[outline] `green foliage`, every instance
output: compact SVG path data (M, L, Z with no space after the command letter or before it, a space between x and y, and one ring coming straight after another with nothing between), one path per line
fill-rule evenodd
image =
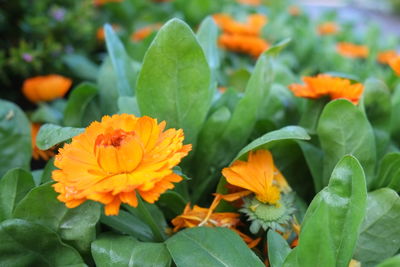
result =
M51 124L46 124L42 126L41 127L38 133L36 143L39 148L43 150L49 149L53 146L66 141L75 136L83 132L84 130L83 128L63 127L57 125Z

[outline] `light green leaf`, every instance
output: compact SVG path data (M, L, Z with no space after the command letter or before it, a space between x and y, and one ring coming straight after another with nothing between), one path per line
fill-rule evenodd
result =
M34 111L31 115L30 118L32 122L44 123L48 123L59 124L62 120L63 114L61 111L54 107L48 104L44 103L39 103L39 108Z
M270 230L269 229L267 238L268 244L268 256L271 267L279 267L283 266L284 261L291 250L288 243L287 242L281 235L276 232L272 230Z
M374 176L376 157L376 153L374 135L372 128L364 114L354 105L346 100L340 99L331 102L326 105L321 115L317 130L318 135L324 155L324 176L323 185L328 184L330 174L338 161L346 154L350 154L356 157L360 162L363 167L367 181L367 186L371 183Z
M400 254L398 255L397 255L384 261L376 266L377 267L396 267L400 266Z
M299 245L290 253L283 266L311 267L327 266L348 267L349 263L352 258L359 231L363 221L365 213L367 195L365 178L362 167L354 157L350 156L345 156L339 162L334 169L329 181L329 185L317 194L311 203L304 218L301 228L299 239Z
M137 100L142 114L157 118L159 120L166 120L168 128L183 128L185 135L186 142L194 144L205 119L211 103L212 93L210 89L210 71L203 51L191 29L183 22L177 19L173 19L165 24L160 30L149 48L144 58L142 69L138 78L137 91Z
M64 127L52 124L43 124L40 129L37 136L36 142L39 149L46 150L53 146L68 140L73 137L82 133L85 130L82 128Z
M132 114L138 117L140 117L140 111L137 102L136 97L131 97L123 96L118 98L118 105L119 113L123 113Z
M100 69L97 81L99 92L98 91L99 97L99 101L102 114L107 115L112 115L118 112L118 105L117 105L119 94L118 90L117 83L118 78L114 69L113 68L112 63L110 57L106 57L100 68Z
M31 127L29 122L22 110L17 106L11 102L0 99L0 172L0 176L3 176L9 169L19 167L29 170L32 152L31 137Z
M363 266L376 266L376 264L389 257L393 256L400 248L400 198L396 192L388 188L383 188L368 194L366 214L365 218L360 230L360 234L354 256L356 260L361 261Z
M88 80L95 81L97 77L99 70L98 66L89 60L85 55L79 54L67 54L62 57L63 62L68 66L68 67L76 76L81 78L85 80Z
M3 266L26 266L61 267L73 266L74 267L82 267L86 266L78 252L71 247L61 242L59 236L53 231L48 228L38 224L18 219L12 219L1 222L0 225L0 240L2 241L0 244L0 261Z
M219 228L197 227L183 230L170 238L166 241L167 247L177 267L184 267L189 266L194 267L207 266L236 267L250 266L255 267L264 265L258 257L250 250L239 236L231 230L226 228Z
M219 34L219 30L212 17L209 16L202 21L197 32L197 38L203 50L208 62L209 66L211 70L211 74L214 78L213 81L217 80L216 79L216 72L220 66L220 62L218 46L217 46Z
M13 211L15 207L20 201L31 189L35 187L32 175L28 172L22 169L12 169L6 173L0 181L0 222L7 219L11 218Z

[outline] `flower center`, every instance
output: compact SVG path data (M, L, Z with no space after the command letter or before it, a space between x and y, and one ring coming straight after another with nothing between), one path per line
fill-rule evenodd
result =
M135 131L127 132L121 129L114 130L110 129L107 129L106 133L98 135L95 142L95 147L102 146L108 146L119 147L127 137L136 135Z

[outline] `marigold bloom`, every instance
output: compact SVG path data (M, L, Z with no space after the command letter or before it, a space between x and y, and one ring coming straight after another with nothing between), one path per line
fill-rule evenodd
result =
M363 90L363 86L361 83L357 83L351 84L350 80L342 78L336 77L332 77L328 75L324 74L320 74L315 77L304 77L303 80L305 84L304 85L298 84L293 84L288 87L295 95L299 97L310 98L319 98L324 96L328 96L332 99L336 99L343 98L348 100L355 104L357 104L362 94Z
M261 0L236 0L237 2L237 3L249 5L253 6L257 6L261 5Z
M81 134L73 138L71 144L65 144L55 159L55 166L60 169L53 171L52 178L57 182L54 186L56 192L61 194L57 197L60 201L65 202L67 207L73 208L88 200L93 200L105 204L105 215L114 215L118 214L121 202L136 207L138 203L137 198L137 193L147 202L154 203L163 192L174 187L173 182L178 182L183 179L172 170L191 149L191 145L183 145L184 135L182 130L170 129L164 131L166 123L164 121L158 124L156 119L145 116L140 118L133 115L121 114L122 115L104 116L100 122L94 122Z
M400 75L400 56L399 56L395 58L390 61L389 63L391 67L399 77Z
M32 123L31 125L31 129L32 147L32 157L36 160L42 159L47 161L48 159L55 155L52 149L45 150L41 150L37 147L36 142L36 138L38 133L41 126L40 124L36 123Z
M93 2L95 6L101 6L108 3L116 3L124 1L125 0L94 0Z
M377 56L377 61L382 64L389 64L390 61L398 56L398 55L397 51L393 50L387 50L385 51L379 52Z
M319 35L331 35L336 34L339 30L339 29L338 25L334 22L325 22L321 24L320 24L317 29Z
M281 191L289 191L289 186L280 171L275 167L271 153L266 150L259 150L257 151L250 151L247 162L239 160L235 161L231 166L222 170L222 173L227 180L228 183L253 192L258 200L263 203L276 204L280 199L280 195Z
M155 31L161 28L161 24L156 23L158 24L153 24L139 29L132 34L131 39L136 42L143 40Z
M222 34L219 39L220 46L228 50L248 54L254 57L258 57L261 54L268 49L269 45L264 39L257 37L244 35L228 34Z
M337 44L336 48L338 53L343 56L345 57L352 58L365 58L368 56L369 52L369 48L363 45L356 45L352 43L345 42L341 42Z
M221 28L223 32L230 34L237 34L244 35L259 36L263 27L264 27L268 20L266 16L262 14L255 14L249 15L246 22L239 22L235 21L232 17L226 14L214 14L213 18L217 25Z
M53 75L42 76L38 76L24 80L22 91L26 98L35 103L45 101L49 101L62 97L67 93L70 88L72 84L72 80L62 76L53 74Z
M295 16L299 16L301 13L301 11L299 7L294 5L290 5L292 6L289 6L288 11L290 15Z

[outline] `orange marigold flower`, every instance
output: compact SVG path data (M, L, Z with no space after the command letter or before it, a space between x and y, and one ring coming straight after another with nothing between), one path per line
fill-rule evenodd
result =
M247 162L239 160L235 161L231 166L222 170L222 173L227 180L228 183L250 191L255 194L257 200L263 203L271 204L275 204L280 200L281 194L280 196L281 191L291 191L285 179L278 169L275 167L271 153L266 150L260 150L256 151L250 151ZM237 195L239 193L233 193Z
M101 6L108 3L116 3L124 1L125 0L94 0L93 2L95 6Z
M310 98L319 98L324 96L328 96L332 99L336 99L343 98L348 100L355 104L357 104L362 94L363 90L363 86L361 83L357 83L351 84L350 80L342 78L336 77L332 77L328 75L324 74L320 74L315 77L304 77L303 80L305 84L304 85L298 84L293 84L288 87L295 95L299 97Z
M258 37L252 36L232 34L222 34L219 38L219 42L220 46L228 50L248 54L254 57L257 57L269 48L269 44L263 39Z
M105 204L105 215L114 215L118 214L121 202L136 207L138 203L137 198L137 193L147 202L154 203L163 192L174 187L173 182L179 182L183 178L173 172L172 168L179 164L182 158L186 156L191 149L191 145L183 145L184 135L182 129L169 129L164 131L165 121L158 124L156 119L145 116L141 117L125 114L120 115L104 116L100 122L94 122L81 134L73 138L71 144L65 144L55 159L55 166L60 169L53 171L52 178L57 182L54 186L56 192L61 194L57 197L60 201L65 202L67 207L73 208L88 200L93 200Z
M32 147L32 157L36 160L42 159L47 161L48 160L53 156L54 156L54 151L51 149L45 150L41 150L37 147L36 142L36 138L38 133L41 126L40 124L36 123L32 123L31 125L31 129Z
M22 91L26 98L35 103L45 101L49 101L62 97L67 93L70 88L72 84L72 80L62 76L53 74L53 75L42 76L38 76L24 80Z
M295 16L299 16L301 13L301 11L299 7L294 5L292 5L288 7L288 11L290 15Z
M155 31L161 28L162 25L158 23L157 24L153 24L139 29L132 34L131 39L136 42L143 40Z
M343 56L345 57L352 58L365 58L368 56L369 52L369 48L363 45L356 45L352 43L345 42L341 42L337 44L336 48L338 53Z
M236 0L237 2L237 3L249 5L253 6L257 6L261 5L261 0Z
M317 29L318 33L321 35L331 35L336 34L339 30L339 29L338 25L334 22L326 22L321 24L320 24Z
M377 61L382 64L389 64L390 61L398 56L398 55L397 51L393 50L387 50L385 51L379 52L377 56Z
M397 56L397 57L391 60L390 60L389 64L391 67L399 77L400 75L400 56Z
M262 14L253 14L247 17L247 21L243 23L235 21L232 17L226 14L214 14L213 18L217 25L221 28L223 32L231 34L249 35L256 36L260 35L262 29L268 21L266 16Z

